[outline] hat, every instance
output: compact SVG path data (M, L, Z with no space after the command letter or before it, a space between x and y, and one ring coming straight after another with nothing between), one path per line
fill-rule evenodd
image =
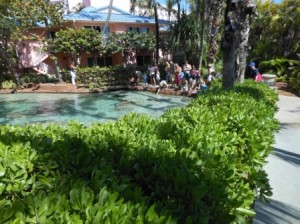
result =
M251 67L254 66L255 66L255 62L251 62L247 65Z

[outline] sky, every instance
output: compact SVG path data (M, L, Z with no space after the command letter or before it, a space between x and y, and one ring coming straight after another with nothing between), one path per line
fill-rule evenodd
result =
M129 11L129 4L130 0L114 0L114 6L115 6L126 11ZM106 6L109 4L109 0L101 0L103 1L95 0L90 0L91 4L95 6L96 7L101 7ZM71 8L79 2L82 2L82 0L69 0L69 2L70 8ZM181 0L181 9L187 9L188 11L187 0ZM157 2L161 4L165 4L166 0L157 0ZM276 3L280 3L283 1L281 0L273 0L275 4ZM51 0L53 1L55 0Z
M186 9L187 8L187 4L185 3L188 1L184 0L181 0L181 3L180 3L182 10L183 8ZM166 0L157 0L158 3L166 5L165 4Z

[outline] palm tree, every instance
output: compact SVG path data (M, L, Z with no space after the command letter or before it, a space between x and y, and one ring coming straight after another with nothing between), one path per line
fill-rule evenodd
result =
M194 0L190 1L190 9L195 15L197 23L201 24L200 37L199 42L199 51L198 56L199 54L198 70L201 71L203 58L204 47L205 37L206 23L208 11L207 12L208 6L207 8L208 3L206 2L209 0Z
M109 8L108 10L108 14L106 20L105 25L102 32L102 38L105 43L106 41L107 36L106 35L108 30L108 26L111 16L112 8L113 4L113 0L110 0Z
M166 0L166 4L169 16L170 17L172 10L173 12L173 7L176 3L177 5L177 21L180 22L180 20L181 14L180 16L181 11L180 4L180 0Z
M223 57L223 81L222 79L223 88L233 88L235 79L241 82L244 80L244 74L246 66L246 59L248 52L248 41L251 17L256 14L254 10L255 5L252 1L246 0L241 1L237 3L233 2L230 0L226 0L225 18L224 25L225 29L222 43Z
M215 66L216 56L218 52L218 47L217 38L219 31L220 24L222 17L223 0L216 0L214 1L207 1L206 5L209 11L208 22L208 36L209 46L207 58L207 62L210 67L210 72L215 70Z

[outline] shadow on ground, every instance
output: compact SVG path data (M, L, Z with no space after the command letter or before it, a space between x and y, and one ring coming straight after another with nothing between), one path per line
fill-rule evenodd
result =
M300 154L295 153L280 149L276 148L274 148L273 155L279 158L280 158L285 161L293 164L296 165L300 166Z
M300 209L294 208L289 205L283 203L275 200L270 199L270 203L256 201L255 206L256 216L253 221L253 224L295 224L300 223Z

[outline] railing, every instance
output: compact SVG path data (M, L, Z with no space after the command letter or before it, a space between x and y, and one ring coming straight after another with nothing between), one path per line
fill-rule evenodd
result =
M51 66L45 63L42 63L38 64L39 65L33 67L33 69L39 73L44 74L55 74L55 69Z

